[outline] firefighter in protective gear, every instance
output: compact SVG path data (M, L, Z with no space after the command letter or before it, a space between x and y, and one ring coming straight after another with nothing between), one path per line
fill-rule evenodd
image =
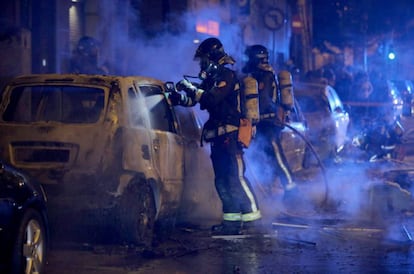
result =
M78 43L71 60L71 64L70 73L95 74L107 74L110 72L106 66L101 66L98 64L99 54L99 45L96 39L88 36L84 36L79 39Z
M357 147L366 152L365 158L371 162L388 158L401 160L404 156L404 150L400 147L405 130L399 121L394 118L392 109L390 109L383 117L375 119L369 119L360 133L353 137L352 144Z
M256 127L257 131L255 140L268 157L273 176L265 184L271 190L274 186L274 181L278 176L284 189L285 198L296 192L296 185L293 180L291 171L283 151L281 143L281 132L283 129L290 112L294 105L294 101L291 74L287 71L281 71L275 78L275 73L269 62L269 54L267 48L262 45L253 45L247 47L245 51L248 60L242 70L245 73L256 80L258 85L259 103L259 108L260 116Z
M174 96L178 98L170 98L172 102L185 106L193 106L199 102L201 110L208 110L209 118L203 129L203 140L211 144L211 158L215 176L215 186L222 203L223 217L221 224L212 227L213 233L226 234L236 234L243 233L243 227L253 227L261 222L261 213L258 206L257 200L250 183L244 175L245 167L243 156L243 148L238 139L238 134L241 116L240 105L240 85L236 73L225 65L236 63L234 59L225 53L223 46L220 40L216 38L208 38L201 43L196 51L194 59L199 61L200 69L199 77L202 81L197 87L188 81L183 80L176 84L177 90L186 92Z

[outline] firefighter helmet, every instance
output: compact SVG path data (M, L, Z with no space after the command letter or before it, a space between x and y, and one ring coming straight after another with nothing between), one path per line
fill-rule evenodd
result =
M77 51L81 54L87 56L94 56L98 54L98 43L94 38L87 36L83 36L83 37L79 39L77 46Z
M256 44L258 45L253 45L246 48L245 53L247 55L248 59L248 63L249 63L254 66L256 66L259 64L268 64L269 62L269 53L266 47L262 45Z
M223 46L220 40L216 38L212 37L204 40L198 47L194 56L194 59L202 59L206 58L211 61L218 63L220 59L226 56Z
M198 60L201 70L198 77L202 80L205 80L207 78L213 77L218 73L218 68L219 60L226 56L223 46L220 40L212 37L205 40L200 44L196 51L194 56L194 60Z

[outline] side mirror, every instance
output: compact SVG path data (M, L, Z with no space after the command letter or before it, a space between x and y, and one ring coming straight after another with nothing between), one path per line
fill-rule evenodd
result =
M164 87L165 85L166 92L174 92L175 90L175 86L174 82L170 81L166 82L165 81Z

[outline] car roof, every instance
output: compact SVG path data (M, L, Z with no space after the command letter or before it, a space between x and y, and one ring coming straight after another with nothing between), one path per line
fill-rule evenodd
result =
M131 82L136 81L142 84L155 84L162 85L163 83L162 81L154 78L143 76L122 76L100 75L78 74L30 74L26 75L22 75L12 79L7 85L26 84L41 84L50 82L53 83L62 82L60 83L77 84L87 84L107 86L111 86L114 81L125 82Z
M326 89L334 89L330 86L325 84L315 83L302 82L298 82L293 84L294 92L294 94L305 94L309 95L313 94L316 95L320 94L325 95L326 93Z
M333 87L327 84L317 83L302 82L294 84L294 94L298 97L309 96L317 98L321 98L322 100L326 100L332 110L338 107L343 108L343 104L340 98Z

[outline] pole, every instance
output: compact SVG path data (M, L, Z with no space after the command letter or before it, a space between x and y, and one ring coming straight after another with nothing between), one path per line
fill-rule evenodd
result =
M276 47L276 31L273 31L272 35L273 33L272 49L273 52L272 57L271 63L273 67L276 67L275 64Z

